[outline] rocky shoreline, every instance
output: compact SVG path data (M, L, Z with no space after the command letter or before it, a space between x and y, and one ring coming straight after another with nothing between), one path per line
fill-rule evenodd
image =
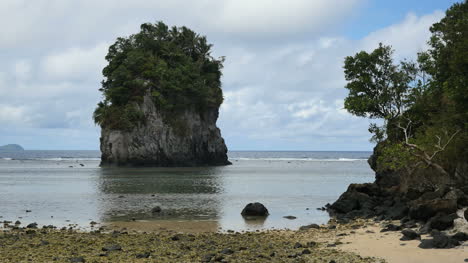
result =
M351 184L345 192L332 204L327 204L324 208L332 216L345 223L358 218L372 218L377 221L390 220L399 220L400 224L397 230L408 228L414 229L414 235L430 234L434 239L421 241L421 248L451 248L459 245L468 239L468 187L464 184L457 184L450 178L444 177L433 170L423 169L410 173L404 170L392 171L379 169L377 160L380 153L379 145L377 145L368 161L371 167L376 173L376 179L374 183L356 184ZM455 171L461 179L466 177L466 167ZM465 167L461 163L458 167Z
M193 228L183 228L175 223L171 228L156 226L152 228L135 228L135 225L108 225L91 222L91 231L83 231L77 226L64 227L60 229L52 225L38 226L35 222L21 227L21 222L3 222L3 229L0 233L0 256L3 262L155 262L230 262L321 262L325 263L354 262L402 262L401 255L414 257L415 262L438 262L448 254L452 257L448 262L461 262L468 259L468 235L462 233L450 234L435 230L427 234L418 233L419 223L406 222L401 224L394 220L380 220L375 219L356 219L345 222L339 219L331 219L327 225L312 224L300 227L299 230L270 230L251 232L237 232L230 230L220 233L210 227L205 227L201 224L195 224ZM422 260L422 254L431 259ZM453 248L449 249L426 249L428 248Z
M221 262L320 262L327 263L350 262L385 262L384 260L372 257L362 257L354 253L336 250L345 232L354 228L351 224L343 225L339 225L305 228L298 231L276 230L269 230L261 232L240 232L229 231L225 233L208 232L204 233L180 233L169 230L163 230L152 232L136 232L129 230L111 230L103 228L88 233L66 228L59 230L52 227L46 227L39 229L35 224L27 227L12 227L7 230L0 232L0 255L3 262L155 262Z

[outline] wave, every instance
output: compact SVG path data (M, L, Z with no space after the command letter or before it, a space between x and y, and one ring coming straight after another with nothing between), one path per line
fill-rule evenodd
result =
M98 161L102 160L100 158L82 157L74 158L76 157L56 157L54 158L0 158L3 160L19 160L26 161L24 160L35 161Z
M247 161L310 161L315 162L331 162L362 161L367 161L367 158L284 158L280 157L276 158L272 157L273 158L250 158L241 157L237 158L229 158L230 160Z
M53 161L88 161L101 160L101 158L82 157L81 157L58 157L54 158L32 158L27 160L36 160Z

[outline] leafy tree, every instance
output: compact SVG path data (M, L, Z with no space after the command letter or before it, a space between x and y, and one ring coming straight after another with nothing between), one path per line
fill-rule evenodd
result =
M416 78L417 67L415 63L405 62L395 65L392 58L393 51L390 46L385 46L379 43L379 47L370 53L362 51L353 56L346 57L344 65L345 73L345 79L349 82L345 87L349 90L349 94L344 103L345 108L351 113L357 116L366 117L373 119L383 119L386 123L395 119L401 115L412 103L411 97L413 88L412 84ZM376 141L382 140L385 135L385 124L382 128L375 124L371 124L369 131L373 133Z
M396 66L391 59L392 51L390 47L381 44L371 54L363 51L345 59L345 76L348 83L345 87L350 91L345 101L345 108L352 114L373 119L384 119L384 126L371 124L369 130L374 134L373 138L379 141L386 140L381 145L383 154L377 159L382 168L398 169L403 168L411 170L423 167L431 167L443 175L468 182L468 178L458 178L457 165L468 162L468 2L456 3L446 11L446 16L430 28L432 35L428 43L430 47L426 52L419 53L417 62L402 61Z
M211 55L212 45L208 43L206 38L185 27L174 27L170 28L162 22L154 24L146 23L141 25L140 32L125 38L117 38L116 42L110 46L106 58L108 64L103 70L104 79L100 90L103 94L104 100L99 103L94 115L95 122L103 127L114 129L129 129L144 120L138 106L143 100L144 95L150 96L158 108L166 115L176 114L187 109L202 111L207 108L219 107L223 100L221 85L221 77L224 58L215 59Z

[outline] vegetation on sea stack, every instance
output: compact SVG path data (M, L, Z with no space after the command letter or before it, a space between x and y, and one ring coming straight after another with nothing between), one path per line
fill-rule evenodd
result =
M369 130L373 135L373 140L380 143L382 153L378 161L383 169L393 169L406 168L410 170L423 167L430 167L449 177L457 177L456 166L461 163L466 163L468 159L468 1L457 3L448 9L444 18L430 28L432 36L428 42L430 47L427 51L417 54L417 62L405 60L397 64L393 61L391 46L381 45L370 53L362 51L345 59L345 76L348 83L345 87L350 91L345 101L345 108L354 115L384 120L382 125L371 124Z
M175 27L170 28L162 22L154 24L146 23L141 25L140 32L125 38L118 38L114 44L110 46L106 59L109 63L103 70L104 79L100 90L103 94L103 101L99 102L93 116L96 123L105 128L123 130L131 129L135 125L144 121L144 117L138 106L142 102L145 95L150 95L156 106L164 113L176 114L187 108L200 111L208 108L219 107L223 100L220 77L221 79L224 58L215 59L211 55L212 45L208 43L206 38L185 27Z

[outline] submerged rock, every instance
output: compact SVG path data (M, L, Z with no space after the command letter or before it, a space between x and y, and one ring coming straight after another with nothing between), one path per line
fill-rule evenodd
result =
M152 208L151 212L154 214L155 213L160 213L162 211L161 207L157 206L153 208Z
M242 210L241 215L245 217L246 216L263 216L261 217L268 216L269 214L269 212L266 207L262 204L258 202L254 202L256 203L251 203L247 204L245 208Z

